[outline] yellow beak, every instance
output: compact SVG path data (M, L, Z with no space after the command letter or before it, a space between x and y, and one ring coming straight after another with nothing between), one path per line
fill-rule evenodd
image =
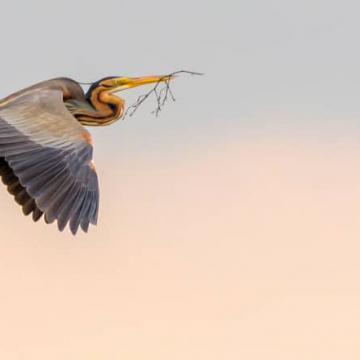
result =
M145 85L153 83L166 82L171 80L175 78L175 76L171 75L155 75L157 76L136 77L130 78L126 77L122 77L111 79L113 86L113 87L109 92L113 93L135 87L143 85Z

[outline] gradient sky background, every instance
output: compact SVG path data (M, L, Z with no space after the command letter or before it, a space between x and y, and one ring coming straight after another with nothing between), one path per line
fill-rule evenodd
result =
M177 103L169 104L157 119L150 112L154 104L149 101L133 118L106 128L94 129L95 157L101 185L100 225L74 238L68 231L59 234L55 226L34 223L24 216L4 188L0 188L1 234L0 271L0 358L12 360L115 359L147 360L222 359L357 359L360 355L360 167L360 96L359 5L357 1L284 0L210 1L44 1L8 2L3 6L1 21L1 97L38 81L64 75L82 81L93 81L108 75L144 75L184 69L205 72L204 78L182 76L173 85ZM129 103L146 90L140 89L127 93Z

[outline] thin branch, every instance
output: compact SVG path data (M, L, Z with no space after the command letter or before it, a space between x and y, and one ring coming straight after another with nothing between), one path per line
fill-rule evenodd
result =
M182 73L192 75L190 76L199 75L204 75L201 73L183 70L180 70L167 75L160 79L150 91L145 94L139 96L134 104L128 107L124 113L122 119L133 116L138 109L149 97L154 96L156 100L157 104L156 108L151 112L157 117L168 100L177 101L170 87L171 77ZM160 88L162 84L164 87Z

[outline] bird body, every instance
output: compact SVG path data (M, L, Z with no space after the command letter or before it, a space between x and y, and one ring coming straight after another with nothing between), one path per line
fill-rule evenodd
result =
M99 197L98 179L92 158L93 150L91 135L83 125L92 126L106 126L121 118L124 110L124 100L114 94L115 92L140 85L169 80L168 76L152 76L141 78L109 77L92 84L86 94L76 81L66 78L58 78L42 82L17 92L0 101L0 175L9 192L15 196L15 200L22 206L25 216L32 213L34 221L39 220L44 213L46 223L58 222L58 228L62 231L68 223L73 234L81 227L86 233L90 223L95 225L98 219Z

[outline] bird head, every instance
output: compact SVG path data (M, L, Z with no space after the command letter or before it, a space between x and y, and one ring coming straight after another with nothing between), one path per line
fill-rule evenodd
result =
M81 123L87 125L108 125L120 118L124 111L124 100L113 93L140 86L154 83L167 82L176 77L173 75L152 75L154 76L134 77L118 77L112 76L101 79L91 85L86 94L86 99L96 111L96 113L86 114L82 111L81 115L77 117Z

